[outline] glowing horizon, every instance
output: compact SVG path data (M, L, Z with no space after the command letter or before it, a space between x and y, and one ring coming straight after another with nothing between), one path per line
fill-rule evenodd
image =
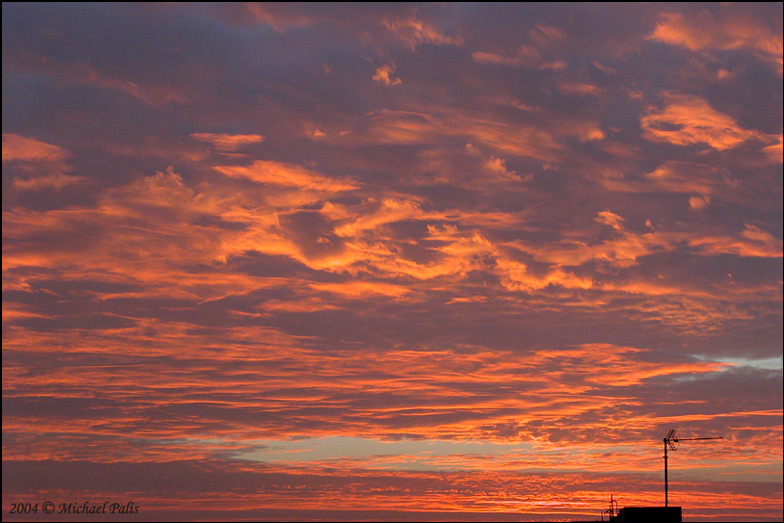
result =
M240 519L388 517L431 519L505 517L541 520L596 519L612 495L623 505L664 505L662 439L671 428L681 437L724 436L720 442L687 442L670 456L670 504L684 507L684 521L774 521L782 519L782 12L780 4L67 4L3 3L3 504L6 517L11 503L134 501L141 511L129 519Z

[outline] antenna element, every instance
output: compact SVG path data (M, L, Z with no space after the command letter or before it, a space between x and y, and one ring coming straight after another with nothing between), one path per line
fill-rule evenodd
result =
M681 441L707 440L718 439L723 439L723 436L710 437L683 438L679 439L675 437L676 429L671 429L663 440L664 444L664 458L665 500L665 507L668 507L668 450L673 451L678 450Z

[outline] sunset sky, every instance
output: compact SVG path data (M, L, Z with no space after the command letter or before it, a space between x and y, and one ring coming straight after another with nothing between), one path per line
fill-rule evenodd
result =
M136 519L366 519L513 518L528 520L598 519L613 495L622 506L664 504L662 438L673 428L679 437L724 436L723 441L689 442L670 454L670 505L682 506L685 521L781 521L782 498L782 4L3 4L2 152L3 310L2 519L32 519L8 513L13 502L136 503Z

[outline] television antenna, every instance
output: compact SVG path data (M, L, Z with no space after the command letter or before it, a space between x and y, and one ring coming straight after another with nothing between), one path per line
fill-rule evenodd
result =
M618 513L618 501L614 499L612 494L609 505L610 507L602 512L602 521L604 521L604 515L606 514L609 516L608 521L613 521L616 517Z
M665 490L665 507L668 507L668 450L675 451L680 447L680 441L711 440L724 438L722 436L712 437L679 438L675 438L676 429L671 429L663 440L664 444L664 468Z

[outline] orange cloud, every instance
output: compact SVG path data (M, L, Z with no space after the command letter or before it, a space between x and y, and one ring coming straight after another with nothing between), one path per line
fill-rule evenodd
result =
M618 230L622 230L623 226L624 218L608 210L598 212L595 218L595 221L608 225L614 229Z
M591 96L596 97L601 96L603 90L597 86L590 84L578 82L565 82L558 85L558 91L567 96L577 96L581 97L586 96Z
M693 51L712 49L726 50L747 49L756 53L764 60L774 64L780 75L782 70L782 37L763 21L754 19L732 6L723 6L722 11L718 18L707 9L688 17L678 13L663 13L660 21L649 38L673 45L684 47Z
M295 27L306 27L312 25L316 20L295 9L287 9L282 6L274 6L259 2L249 2L244 4L243 8L251 17L255 23L265 24L271 26L276 32L284 32Z
M71 157L70 153L64 148L34 139L11 133L3 133L2 138L2 162L9 162L17 161L30 162L61 162Z
M480 51L472 53L472 57L476 62L510 66L515 67L523 66L530 67L535 67L540 63L541 57L539 53L534 47L523 45L514 56L508 57L493 53Z
M755 139L761 136L758 132L744 129L731 117L715 110L702 98L692 95L666 93L665 98L665 106L661 109L651 107L645 115L641 116L640 121L645 137L653 141L671 143L677 145L687 145L704 143L717 150L726 150L736 147L749 140Z
M542 275L536 275L529 272L525 264L510 259L498 258L496 262L501 283L507 290L529 292L545 288L552 285L558 286L569 289L589 289L593 287L594 283L591 277L581 277L576 275L571 271L558 267L548 271Z
M375 73L373 76L373 80L388 86L393 86L402 84L402 80L398 78L393 78L392 75L395 70L395 64L391 62L376 69Z
M427 22L418 17L416 13L412 13L407 16L395 16L387 17L382 21L382 25L392 33L396 37L413 49L422 44L451 45L460 46L463 40L459 37L448 36L435 25Z
M775 237L771 234L753 225L746 224L744 229L739 236L729 237L720 237L710 236L693 238L689 240L690 245L701 248L706 255L715 255L724 253L750 257L765 257L778 258L782 257L782 240Z
M696 195L690 197L688 201L690 208L696 211L702 210L708 206L711 202L710 196L704 195Z
M31 138L11 133L3 133L2 140L2 162L17 173L13 180L13 187L22 190L61 189L66 186L84 181L84 177L67 174L70 169L67 161L72 156L67 149Z
M361 299L376 296L385 296L394 298L398 298L410 292L410 289L400 286L381 282L361 281L352 281L344 283L314 283L309 286L316 291L324 291L344 297L354 299Z
M421 152L418 156L419 172L412 174L410 184L426 184L441 183L464 187L479 193L491 193L498 190L499 185L504 186L512 190L521 188L518 184L529 182L534 178L530 173L522 174L508 167L508 160L503 157L483 153L479 148L468 142L463 148L435 148Z
M606 344L586 344L574 349L555 351L538 351L531 356L533 366L542 369L552 369L544 372L543 377L556 383L570 381L567 376L574 378L579 377L589 383L594 383L614 387L621 387L638 384L650 378L675 374L692 374L715 372L726 368L731 365L712 362L655 363L640 361L639 356L647 351L631 347L622 347ZM626 369L621 373L615 373L610 381L604 369ZM552 366L547 362L553 362Z
M539 25L528 31L528 41L531 45L523 44L513 56L506 56L491 52L479 51L472 53L472 59L479 63L485 63L515 67L535 67L542 70L560 71L567 68L567 64L559 60L546 61L546 56L569 38L561 29L551 26ZM579 94L589 94L583 86ZM578 94L576 91L571 94Z
M774 163L782 163L782 156L784 152L784 135L780 134L775 139L775 143L766 146L760 151L764 154Z
M248 166L215 166L214 170L226 176L234 178L244 178L258 183L274 185L290 188L305 189L331 193L354 190L360 187L356 183L330 178L319 173L295 164L272 161L257 160Z
M23 190L39 190L48 188L57 190L69 185L79 183L83 181L85 177L68 175L61 173L52 173L30 178L20 178L14 179L13 183L14 187Z
M383 110L370 116L370 131L362 135L362 141L386 144L436 144L443 143L447 137L458 137L466 143L470 143L477 147L488 148L507 155L528 156L554 162L559 158L557 154L562 148L550 130L538 125L484 118L479 115L454 109L441 108L437 110L395 111ZM571 126L555 129L570 136L586 134L586 127L594 128L594 124L586 124L582 122L572 122Z
M546 47L559 44L568 38L567 34L562 30L554 26L538 25L528 31L529 37L538 47Z
M263 141L264 137L260 135L235 135L223 134L201 133L193 133L189 136L197 140L212 143L217 150L224 152L233 152L248 144L259 143Z
M715 165L701 157L694 161L668 160L660 164L650 172L644 173L641 177L617 176L605 176L599 180L604 189L615 192L640 194L669 193L687 194L691 197L708 198L713 202L722 201L746 206L774 204L775 197L769 198L770 204L763 204L758 195L737 177L732 169L724 165ZM759 170L774 163L765 157L756 156L746 164L748 156L742 156L741 164L743 168ZM745 155L743 151L738 155Z
M502 180L506 180L520 182L525 180L514 171L508 170L504 159L492 156L483 162L483 165L487 172Z

